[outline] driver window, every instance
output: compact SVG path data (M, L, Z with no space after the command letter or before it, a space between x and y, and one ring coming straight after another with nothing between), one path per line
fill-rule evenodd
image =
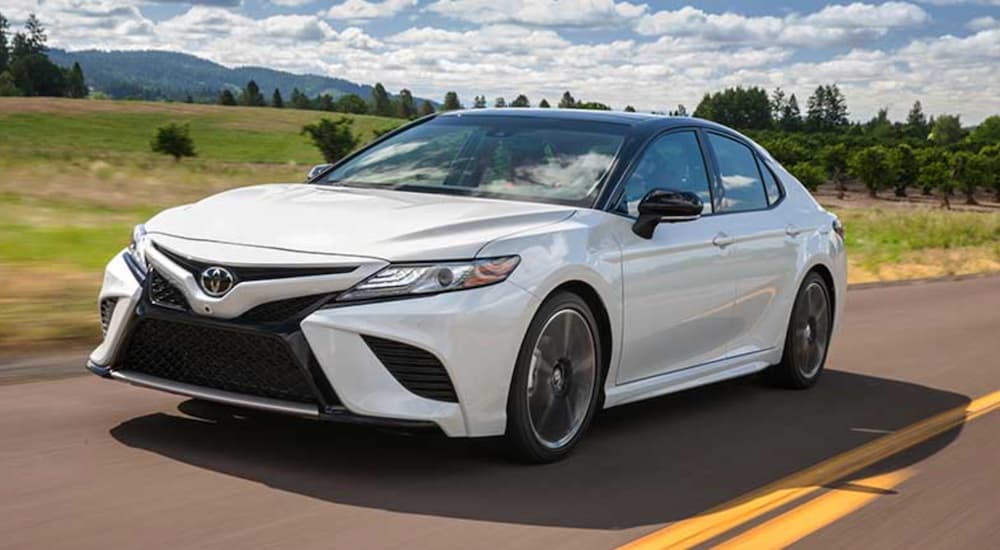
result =
M625 191L617 206L617 211L634 217L638 215L638 204L645 195L653 189L665 189L694 192L703 202L703 214L712 213L712 204L709 183L703 157L695 133L690 131L667 134L657 139L645 150L639 163L626 182Z

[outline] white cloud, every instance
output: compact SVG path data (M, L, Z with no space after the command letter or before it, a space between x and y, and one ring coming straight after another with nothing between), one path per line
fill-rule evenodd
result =
M604 27L620 25L634 20L645 14L648 8L644 3L640 5L612 0L437 0L426 8L430 11L455 19L484 24L511 23L533 26Z
M334 5L325 12L325 17L333 19L340 19L360 21L393 16L406 9L417 5L417 0L384 0L380 2L372 2L365 0L348 0L340 4Z
M933 5L944 6L966 4L993 5L1000 6L1000 0L916 0L919 2Z
M977 31L993 28L1000 26L1000 20L997 19L991 16L983 16L971 20L966 24L967 28Z
M889 2L879 5L859 3L826 6L822 10L805 15L791 14L783 17L767 16L747 16L729 12L718 14L688 6L675 10L665 10L650 14L640 19L636 27L638 33L646 35L664 35L688 37L711 43L781 45L808 47L822 47L842 45L856 45L886 35L890 29L920 25L930 20L928 14L918 6L903 2Z
M305 5L313 2L315 0L270 0L270 3L280 6L285 7L296 7Z

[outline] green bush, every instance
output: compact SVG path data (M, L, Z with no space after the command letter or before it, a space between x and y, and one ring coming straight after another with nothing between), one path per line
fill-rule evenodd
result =
M819 186L826 182L827 179L825 171L820 167L810 162L800 162L791 167L791 173L805 186L811 191L815 191Z
M345 156L358 145L359 140L351 131L352 119L342 117L335 121L327 118L320 119L317 123L309 124L303 127L301 133L309 135L313 142L320 151L326 162L331 163L336 162Z
M170 123L157 129L151 144L152 151L174 156L175 161L179 161L183 157L192 157L196 156L193 140L190 136L190 130L187 124L181 125L174 123Z

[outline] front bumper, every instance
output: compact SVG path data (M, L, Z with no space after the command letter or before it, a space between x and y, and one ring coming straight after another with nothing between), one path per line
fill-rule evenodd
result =
M237 319L221 319L188 312L170 311L152 304L121 253L108 266L99 300L116 299L103 343L91 354L87 367L96 374L145 387L229 404L322 419L405 427L437 426L448 436L497 436L505 431L507 394L518 349L539 300L511 283L438 295L374 303L338 305L315 311L290 325L249 325ZM284 341L317 393L316 403L302 403L243 393L155 376L122 367L130 336L147 320L193 325L208 330L237 330ZM410 390L390 371L368 343L371 336L417 348L439 360L454 387L455 402L426 398Z

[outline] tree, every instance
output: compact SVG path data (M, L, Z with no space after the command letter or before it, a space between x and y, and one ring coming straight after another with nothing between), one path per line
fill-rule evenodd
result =
M1000 203L1000 143L988 146L983 147L978 154L983 158L983 166L985 173L984 180L984 184L994 191L994 200Z
M8 68L10 61L10 46L8 37L9 29L9 22L0 12L0 74L4 73Z
M89 92L88 88L86 84L82 69L77 61L74 63L67 76L67 88L66 93L69 97L76 98L83 98L87 96Z
M772 127L771 102L766 91L758 87L745 88L735 87L711 94L706 94L694 111L694 116L743 130L760 130Z
M254 107L265 106L266 102L264 97L255 81L251 79L241 93L239 101L241 105Z
M28 18L25 25L28 51L29 54L44 54L47 49L47 36L44 28L36 15L32 13Z
M309 135L314 144L320 151L327 163L332 163L336 162L345 156L358 145L359 139L350 131L353 120L346 117L341 117L336 121L323 117L316 123L305 125L300 133Z
M430 115L435 113L435 109L431 102L425 99L421 106L420 111L420 116L425 116Z
M527 108L531 106L528 98L523 94L519 94L510 104L511 107L520 108Z
M543 98L540 102L538 106L540 108L549 108L551 107L548 101L546 101L548 100Z
M919 169L920 165L915 153L909 145L903 143L896 146L889 150L888 155L888 160L890 167L890 172L894 178L892 182L895 196L900 197L906 197L906 189L911 186L916 185L919 175Z
M689 116L686 108L683 104L679 104L676 109L668 112L667 114L670 116L681 117L685 117Z
M443 111L459 110L463 108L459 100L457 93L453 91L450 91L445 94L443 103L441 109Z
M831 128L843 127L849 125L848 115L848 111L846 103L846 98L837 85L833 84L826 87L825 117L827 126Z
M819 85L807 101L806 127L811 130L820 130L825 128L826 119L825 112L825 107L827 103L826 94L826 87Z
M271 106L277 108L284 108L284 102L281 94L279 89L275 88L273 92L272 97Z
M65 72L59 67L53 64L44 53L32 53L14 58L10 65L10 73L16 86L23 96L36 96L59 97L66 95L67 85Z
M16 85L13 77L9 71L0 72L0 97L9 97L20 96L21 92Z
M218 99L218 104L226 106L233 106L237 105L236 99L233 93L229 89L225 89L220 92Z
M636 110L632 105L627 105L623 111L633 113L637 111Z
M507 107L506 101L504 97L500 96L495 99L494 106L496 108L503 108Z
M919 166L917 184L921 189L923 195L931 195L934 188L941 188L940 181L943 179L950 179L950 165L951 161L947 151L942 148L934 147L919 149L915 153Z
M780 120L787 106L788 100L784 92L780 87L776 87L774 91L772 92L770 102L771 115L773 120Z
M364 114L368 112L368 105L361 96L351 93L353 94L346 94L338 98L334 106L334 110L342 113L357 114Z
M476 109L482 109L487 107L487 101L485 96L480 96L476 95L474 99L474 103L473 108Z
M292 91L290 98L292 107L296 109L310 109L310 102L308 96L295 87Z
M928 137L930 141L938 145L944 146L948 146L956 144L965 136L965 131L961 126L960 115L944 115L938 116Z
M969 140L973 146L980 147L987 145L1000 143L1000 115L993 115L985 119L977 126L973 129L969 135Z
M574 107L578 109L593 110L603 110L610 111L611 107L605 104L598 102L594 101L590 101L584 102L578 101Z
M183 157L192 157L196 155L193 141L190 135L189 127L187 124L181 125L174 123L170 123L157 129L151 142L151 151L161 153L173 156L175 161L179 161Z
M908 113L906 122L904 128L904 132L909 136L916 139L922 140L926 139L930 129L926 116L923 111L921 101L916 100Z
M397 103L397 113L399 117L407 120L415 118L417 115L417 108L414 99L410 90L405 88L399 91L399 99Z
M380 83L376 83L372 92L372 106L371 113L377 116L390 117L394 115L394 111L390 97L383 85Z
M810 162L805 161L797 163L791 167L790 171L809 191L814 191L826 181L826 174L822 168Z
M892 181L886 151L882 146L870 146L857 151L849 157L849 171L865 185L871 197L876 197L879 189L884 187L887 183Z
M982 157L968 151L959 151L952 156L952 177L954 181L965 196L965 204L972 205L978 204L975 198L975 193L978 187L986 178L985 171L986 167Z
M570 92L566 91L563 95L561 99L558 104L558 108L576 108L577 102Z
M839 199L844 199L846 194L845 176L848 170L848 151L846 146L843 142L824 146L819 152L819 159L830 180L834 183L837 189Z
M316 108L319 110L331 112L335 110L335 103L332 95L328 93L325 93L317 97L316 104Z

